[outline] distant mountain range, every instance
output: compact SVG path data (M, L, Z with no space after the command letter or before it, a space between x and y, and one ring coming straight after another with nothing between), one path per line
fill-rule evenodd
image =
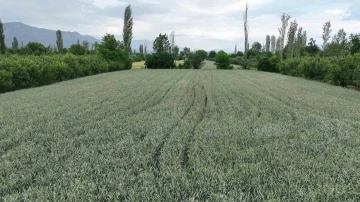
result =
M19 45L24 44L24 46L29 42L37 42L42 44L45 46L54 46L56 43L56 30L52 30L48 29L33 27L20 22L9 22L7 23L3 23L4 27L5 42L8 47L12 47L12 42L14 37L18 38ZM79 39L81 42L86 41L92 44L96 42L100 42L100 40L92 36L86 35L82 35L77 32L62 31L63 40L64 44L64 48L69 48L72 44L76 44ZM148 40L132 40L132 49L139 50L140 43L141 44L147 43L149 52L153 51L152 50L152 42Z

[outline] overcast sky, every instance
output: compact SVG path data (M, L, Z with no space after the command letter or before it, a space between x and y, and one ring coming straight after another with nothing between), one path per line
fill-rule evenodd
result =
M210 50L214 49L233 50L236 43L241 51L244 45L243 28L243 15L245 4L245 0L109 0L0 0L0 17L3 22L21 22L33 26L51 29L60 29L64 31L76 31L84 35L88 34L100 39L106 33L115 34L119 40L121 39L124 9L126 5L131 4L133 9L134 27L134 40L154 40L159 33L169 33L175 31L177 44L182 47ZM360 0L248 0L249 5L250 45L255 41L264 42L267 34L278 36L278 28L281 24L280 17L283 12L290 14L293 20L297 20L300 27L307 31L309 38L314 37L319 45L321 43L322 25L330 19L332 26L333 34L343 27L347 33L360 33Z

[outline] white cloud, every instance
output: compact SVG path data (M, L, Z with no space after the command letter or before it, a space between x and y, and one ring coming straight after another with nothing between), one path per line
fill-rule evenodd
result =
M345 13L346 11L347 10L339 9L328 9L324 12L327 14L331 14L338 15L342 14L341 15Z
M134 40L153 40L161 33L169 33L175 30L178 46L209 50L214 49L232 50L236 43L240 50L243 46L243 14L246 0L228 0L224 1L212 0L52 0L52 4L46 4L47 0L29 0L25 2L21 0L6 1L0 8L1 17L5 21L20 21L35 26L52 29L60 29L66 31L77 31L82 34L92 35L100 39L106 33L114 34L121 38L122 30L124 9L127 4L131 4L133 9L134 25ZM266 34L278 36L278 28L281 24L280 19L281 13L286 12L292 16L292 20L296 19L300 27L307 31L308 37L317 39L317 43L321 44L322 25L330 19L334 35L339 28L344 28L347 34L359 32L360 21L352 7L353 3L341 0L327 0L317 1L303 0L301 5L294 1L278 0L248 0L249 6L250 43L257 41L264 43ZM350 8L352 12L351 19L344 20L350 13ZM308 8L310 2L312 6Z
M93 0L92 3L93 1L93 5L102 9L108 7L123 5L125 3L118 1L120 0Z

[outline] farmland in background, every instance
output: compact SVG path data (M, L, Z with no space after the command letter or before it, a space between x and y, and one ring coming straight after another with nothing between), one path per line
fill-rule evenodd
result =
M162 70L131 71L108 73L58 83L53 85L7 93L0 95L0 198L5 201L215 201L359 201L360 179L359 165L360 159L360 94L356 91L312 81L270 73L251 71ZM204 69L213 69L212 62L206 62Z

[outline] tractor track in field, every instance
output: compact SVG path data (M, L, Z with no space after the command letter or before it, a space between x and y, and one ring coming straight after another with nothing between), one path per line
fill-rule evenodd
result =
M183 156L181 164L184 168L188 169L189 167L190 148L194 138L196 129L200 123L204 120L208 103L208 96L206 92L204 84L202 86L202 91L203 91L205 96L204 101L204 105L197 119L195 124L192 129L190 135L187 137L183 153Z
M193 94L192 101L178 121L174 124L171 127L164 136L159 144L156 148L153 156L151 161L154 169L154 176L157 178L161 177L160 176L160 157L165 143L170 136L172 131L180 124L181 120L183 120L189 113L193 107L195 103L195 99L196 95L195 88L197 84L195 84L192 88Z
M184 75L184 76L178 79L169 86L170 87L166 89L164 94L158 99L155 101L153 101L149 104L144 106L137 110L135 110L133 109L142 104L143 103L139 102L130 109L125 111L120 118L116 119L120 122L122 122L120 121L127 118L130 116L134 116L140 113L148 110L152 108L161 103L161 102L166 96L170 91L176 83L183 79L186 75ZM95 119L98 121L97 122L105 120L110 118L110 119L117 114L118 114L118 111L117 110L113 110L117 112L110 114L112 115L104 116L100 119ZM160 89L164 87L164 86L169 83L167 81L166 83L152 93L151 92L152 96L148 99L150 99L154 98L157 92L161 91ZM146 134L141 135L142 140L143 139L145 138ZM79 136L81 136L85 134L85 132L81 132Z

